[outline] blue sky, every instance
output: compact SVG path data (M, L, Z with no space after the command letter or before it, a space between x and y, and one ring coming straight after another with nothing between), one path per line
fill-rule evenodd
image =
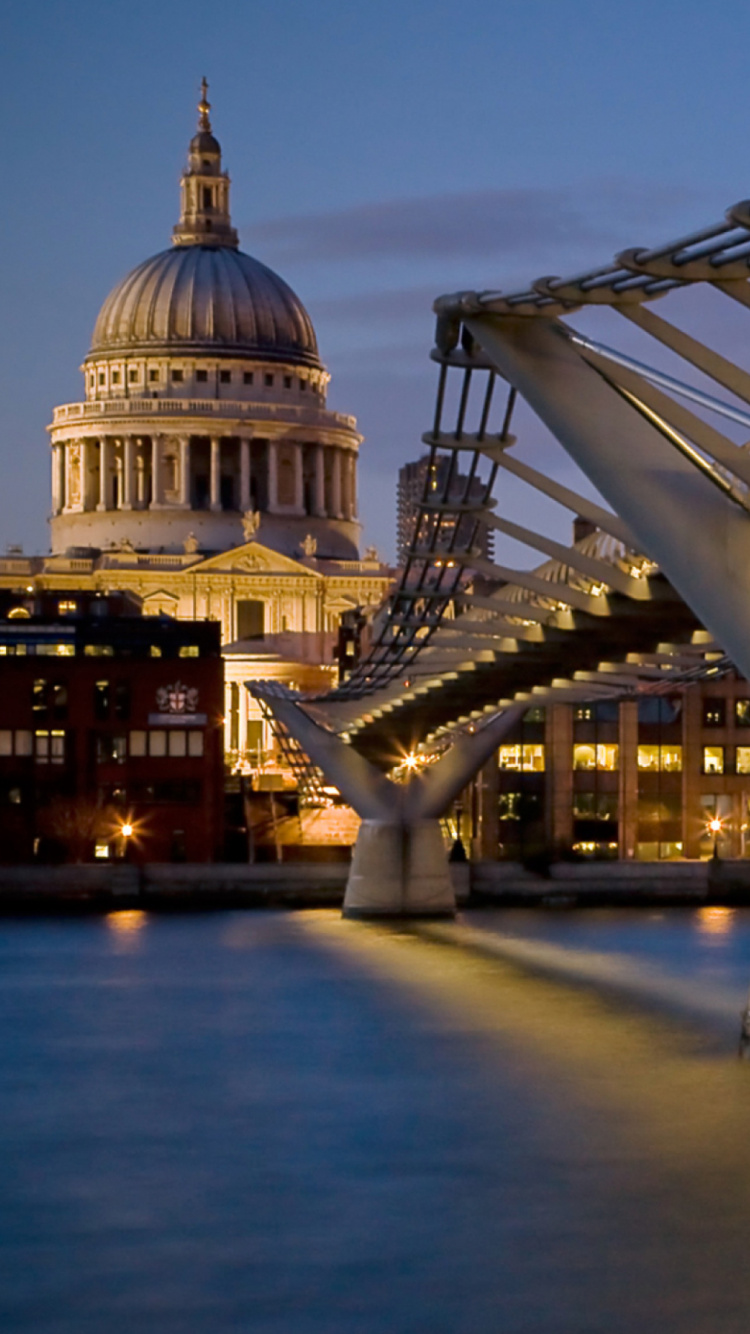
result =
M112 285L140 260L166 246L178 211L178 179L193 128L200 76L209 78L214 123L233 182L233 216L244 248L282 273L309 307L332 378L329 404L357 415L366 438L359 472L364 539L393 554L395 481L399 463L420 454L419 436L429 425L435 374L428 357L432 334L431 300L440 292L469 287L511 288L527 278L594 265L625 245L653 243L719 218L726 206L750 194L746 99L750 6L724 0L714 5L674 0L476 0L470 5L422 0L299 3L295 0L184 0L6 1L1 28L4 86L2 295L0 429L0 544L23 541L26 550L46 550L49 476L45 427L54 404L81 397L80 367L99 306Z

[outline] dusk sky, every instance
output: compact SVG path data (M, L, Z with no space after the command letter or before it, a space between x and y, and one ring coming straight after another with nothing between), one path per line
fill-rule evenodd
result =
M178 181L196 116L200 77L209 78L213 122L232 181L232 210L243 248L280 272L308 306L332 380L329 406L357 415L365 440L359 470L364 542L393 557L396 474L400 463L419 456L431 414L436 370L428 359L433 327L431 302L438 293L473 287L511 288L526 279L596 265L626 245L655 243L720 218L728 205L750 195L747 94L750 6L729 0L709 6L694 0L476 0L470 5L431 0L367 3L230 0L107 0L6 0L1 30L6 127L3 152L2 345L0 544L23 542L26 552L48 549L49 466L46 428L54 405L83 397L80 367L99 308L111 287L136 263L167 246L178 214Z

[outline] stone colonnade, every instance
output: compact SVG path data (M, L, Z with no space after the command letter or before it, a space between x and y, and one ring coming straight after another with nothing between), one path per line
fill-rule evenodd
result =
M272 514L351 520L356 518L356 450L336 445L291 441L283 437L259 439L247 436L193 435L168 436L159 432L142 435L126 434L77 437L52 442L52 516L75 512L158 509L236 510L243 512L254 509Z

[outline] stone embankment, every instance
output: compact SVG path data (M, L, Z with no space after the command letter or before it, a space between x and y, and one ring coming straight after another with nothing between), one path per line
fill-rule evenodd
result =
M116 906L136 906L157 910L178 910L188 908L341 906L349 870L348 862L289 862L252 864L120 864L0 867L0 912L53 911L60 909L102 910ZM750 903L750 861L660 862L555 863L541 873L513 863L485 862L452 866L458 902L503 906L691 905L707 902Z

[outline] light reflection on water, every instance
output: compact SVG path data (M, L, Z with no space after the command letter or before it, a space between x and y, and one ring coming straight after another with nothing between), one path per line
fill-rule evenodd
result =
M711 943L721 943L732 929L736 916L736 909L725 906L716 906L706 905L698 909L696 913L697 930Z

